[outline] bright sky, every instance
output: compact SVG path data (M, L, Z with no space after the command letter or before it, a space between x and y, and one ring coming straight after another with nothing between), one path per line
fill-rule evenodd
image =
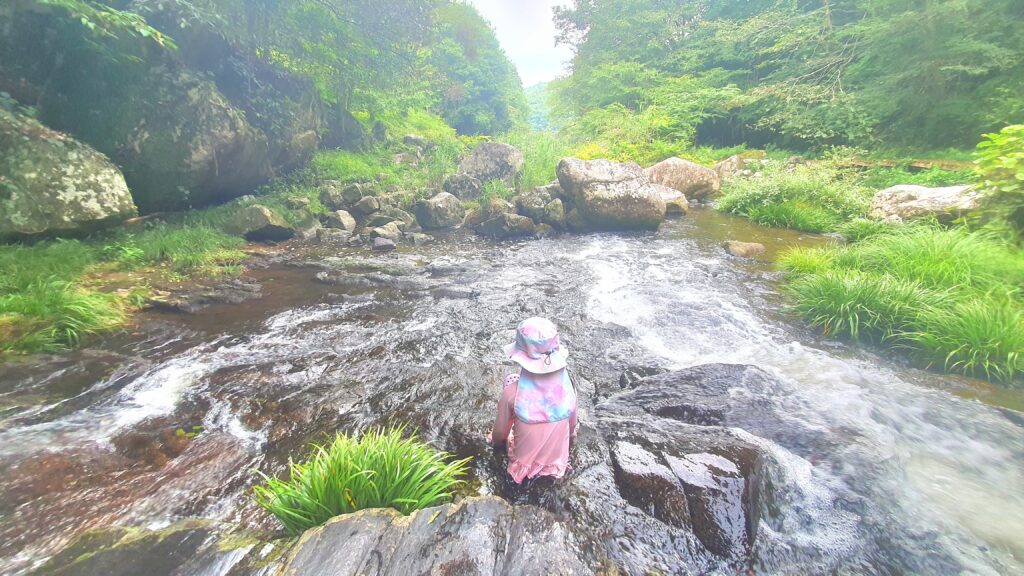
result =
M468 0L495 27L498 39L506 53L517 67L524 86L528 87L539 82L551 80L563 74L573 54L567 46L554 47L555 28L552 19L552 7L560 5L568 5L570 0Z

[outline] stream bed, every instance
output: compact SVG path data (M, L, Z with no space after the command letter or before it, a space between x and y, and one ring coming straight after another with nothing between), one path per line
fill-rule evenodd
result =
M380 256L365 249L315 247L248 274L263 286L263 298L236 305L217 305L195 315L145 313L134 330L105 338L80 351L8 364L0 376L0 574L28 574L85 530L114 526L160 528L189 517L210 519L273 536L278 525L250 501L257 470L277 475L310 444L338 431L360 431L377 425L407 424L438 448L475 460L467 495L495 495L517 504L534 504L601 543L610 562L626 573L903 574L1024 574L1024 401L1021 394L909 367L900 359L825 339L787 314L770 263L728 257L720 245L726 239L763 242L770 257L786 246L824 242L698 209L685 219L667 222L657 234L568 236L514 243L494 243L458 231L429 245ZM572 450L573 474L555 484L511 487L503 475L503 456L484 446L503 376L512 369L499 352L520 319L543 315L559 324L581 398L579 439ZM717 508L717 536L698 533L657 497L647 502L629 475L631 465L659 451L689 470L736 467L715 454L758 453L757 471L743 469L736 510ZM650 382L722 405L706 450L670 456L671 445L693 442L694 416L629 424ZM676 378L669 372L716 363L755 366L761 370L715 369L711 380Z

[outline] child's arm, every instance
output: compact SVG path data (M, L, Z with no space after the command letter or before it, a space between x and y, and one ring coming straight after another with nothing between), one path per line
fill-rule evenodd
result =
M518 375L511 375L506 377L503 391L498 403L497 416L489 440L492 445L502 445L506 443L514 421L513 416L513 410L518 382Z

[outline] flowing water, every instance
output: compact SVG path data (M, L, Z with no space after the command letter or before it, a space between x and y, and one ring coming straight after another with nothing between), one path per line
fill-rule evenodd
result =
M740 434L773 457L776 497L762 513L751 566L763 573L1024 574L1024 421L1019 394L993 391L988 385L911 369L895 359L820 338L785 313L769 264L726 257L719 244L727 237L764 242L771 255L789 244L822 242L697 210L690 218L667 223L657 235L587 235L498 245L458 233L431 246L382 256L355 249L306 258L342 270L335 285L312 282L318 268L277 265L253 274L265 287L261 301L215 308L194 317L148 315L135 332L109 338L83 351L4 367L0 389L0 573L26 573L86 528L114 526L163 526L182 518L210 518L271 531L275 523L250 502L255 470L280 474L290 457L326 434L388 423L407 423L440 448L475 459L472 492L499 494L575 517L564 488L515 494L503 480L501 457L482 447L506 365L499 351L519 319L545 314L560 324L582 394L581 437L594 427L593 404L622 390L619 375L626 370L659 371L715 362L753 364L776 376L782 384L769 392L737 382L729 393L758 408ZM565 482L585 492L589 454L585 441L573 453L576 474ZM643 573L638 559L623 548L627 572ZM650 567L672 569L670 560L654 558ZM375 284L346 282L345 278L371 277Z

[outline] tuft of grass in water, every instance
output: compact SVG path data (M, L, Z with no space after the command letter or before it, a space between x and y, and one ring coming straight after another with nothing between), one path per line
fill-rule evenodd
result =
M789 274L786 292L794 299L794 310L830 335L901 347L928 366L1012 384L1024 368L1024 303L1020 289L1024 284L1024 252L996 236L960 228L948 229L924 225L894 227L880 234L871 235L852 245L810 249L798 248L784 253L778 265Z
M288 480L273 479L261 474L265 483L254 488L256 503L277 517L291 535L297 535L310 528L321 525L332 517L368 508L393 508L404 514L441 503L451 498L452 492L462 481L470 459L451 461L449 454L435 450L415 437L403 438L403 428L386 430L372 430L359 437L340 434L328 445L316 445L310 458L306 462L290 464L290 476Z
M750 208L746 216L753 222L760 225L772 227L788 228L811 233L823 233L834 229L838 224L839 220L835 215L826 210L801 202L784 202L784 203Z
M874 220L864 218L856 218L856 219L840 224L836 227L836 231L841 235L849 242L858 242L874 236L890 233L897 230L899 226L882 221Z

